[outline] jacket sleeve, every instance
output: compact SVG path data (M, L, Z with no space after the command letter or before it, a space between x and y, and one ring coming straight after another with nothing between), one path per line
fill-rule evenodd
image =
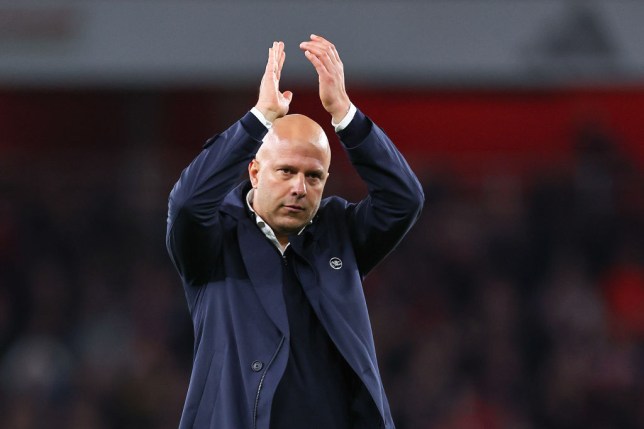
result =
M196 286L205 284L210 277L214 264L221 251L221 228L218 209L224 198L239 181L248 164L256 153L267 130L252 113L248 113L224 132L213 137L207 141L201 153L184 169L169 195L166 241L166 245L171 258L185 283Z
M338 133L352 164L368 187L368 196L357 204L350 205L346 213L352 242L361 274L364 276L390 252L395 248L419 217L424 203L424 192L418 180L402 155L384 132L358 109L352 122L343 130Z

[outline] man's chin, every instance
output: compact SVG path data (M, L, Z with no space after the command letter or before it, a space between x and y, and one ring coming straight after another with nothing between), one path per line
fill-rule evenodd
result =
M279 232L285 235L290 235L299 233L309 222L307 221L303 222L299 221L297 222L286 222L278 226Z

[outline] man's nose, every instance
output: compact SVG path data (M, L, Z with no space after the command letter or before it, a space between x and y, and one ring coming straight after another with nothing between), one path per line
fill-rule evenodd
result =
M307 190L306 189L306 180L305 175L300 173L301 174L297 174L293 177L292 186L292 194L298 197L302 197L306 195Z

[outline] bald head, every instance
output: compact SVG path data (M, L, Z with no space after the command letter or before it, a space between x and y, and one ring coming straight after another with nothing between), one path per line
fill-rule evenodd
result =
M275 156L279 157L281 153L288 149L295 149L300 150L311 156L317 156L322 162L327 172L330 164L331 152L328 140L321 126L311 119L306 116L298 114L291 114L280 118L274 121L271 128L264 138L261 146L256 155L256 159L260 161L268 156Z

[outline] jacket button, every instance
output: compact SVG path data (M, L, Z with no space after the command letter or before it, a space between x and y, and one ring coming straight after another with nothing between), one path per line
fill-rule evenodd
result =
M261 361L256 360L251 364L251 368L254 372L258 372L261 371L264 365Z

